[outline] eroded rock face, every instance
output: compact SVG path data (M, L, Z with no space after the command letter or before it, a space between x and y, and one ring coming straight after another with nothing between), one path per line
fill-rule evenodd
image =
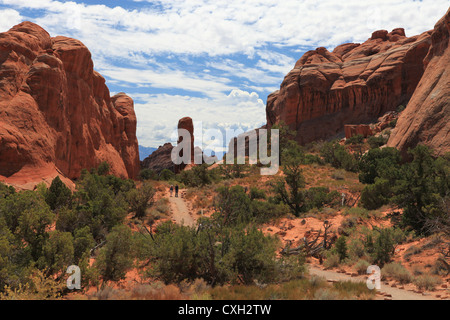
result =
M142 168L150 169L154 171L158 174L165 169L172 170L170 171L175 171L174 164L172 160L171 155L174 146L170 143L166 143L162 146L161 146L146 158L141 163Z
M184 117L179 120L178 125L178 127L177 125L179 137L177 141L177 144L179 144L183 141L183 137L184 133L183 134L181 130L186 130L189 136L190 140L190 148L191 152L190 157L190 163L193 164L194 162L194 129L193 122L192 118L188 117ZM183 151L180 152L180 157L183 157ZM183 168L179 168L180 172Z
M101 161L107 161L111 167L111 173L124 178L136 178L140 168L139 163L138 143L136 136L136 118L131 98L122 93L111 98L103 77L94 70L90 52L80 41L65 37L52 37L43 29L32 22L23 22L4 33L0 33L0 180L13 184L29 184L34 181L38 182L56 174L72 179L78 178L82 169L96 167Z
M195 166L207 162L212 163L215 158L206 156L200 147L194 147L194 127L192 118L188 117L183 117L178 122L177 130L178 130L177 148L170 143L167 143L160 147L149 156L143 160L141 164L142 168L146 168L154 170L158 174L165 169L171 170L175 173L180 173L181 171L190 169ZM190 155L185 158L183 152L187 151L186 145L181 145L186 134L190 137ZM172 161L172 152L174 152L174 157L176 157L176 152L178 152L180 163ZM186 160L190 163L185 163L184 160ZM172 149L176 148L176 150Z
M450 151L450 50L449 46L450 22L450 8L441 20L436 24L431 36L432 42L431 47L424 61L425 72L408 104L397 121L396 127L393 131L388 142L388 146L395 147L401 150L405 156L408 149L422 143L431 147L437 155L442 155Z
M273 124L283 121L292 129L297 131L297 141L302 144L321 139L326 139L342 133L346 124L364 124L372 122L388 111L394 110L400 105L406 105L421 79L424 69L423 60L427 54L431 44L431 31L407 39L403 29L398 28L389 33L384 30L374 32L369 40L361 44L352 43L340 45L330 52L325 48L319 48L305 53L297 62L294 68L284 79L279 90L269 95L266 108L267 125L269 129Z

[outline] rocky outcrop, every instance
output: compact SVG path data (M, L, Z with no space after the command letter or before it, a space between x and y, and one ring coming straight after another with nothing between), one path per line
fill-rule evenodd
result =
M374 32L369 40L361 44L349 43L338 46L331 53L325 48L319 48L305 53L297 62L294 68L284 79L279 90L268 96L266 110L267 124L269 129L274 124L282 121L297 132L297 140L301 145L315 140L326 139L343 133L345 124L366 124L372 122L385 113L407 103L413 94L422 76L424 68L423 61L431 44L431 32L426 32L418 36L406 37L403 29L398 28L390 32L383 30Z
M190 139L190 150L189 163L182 163L178 165L175 166L175 172L178 173L182 171L185 167L191 164L194 164L194 151L195 153L194 144L194 129L193 122L192 118L188 117L184 117L179 120L177 128L178 128L178 135L177 144L179 144L183 142L183 137L185 133L180 130L186 130L188 135ZM182 149L179 154L179 155L182 159L184 155Z
M194 147L194 128L193 121L189 116L179 119L177 128L178 134L177 144L180 148L180 145L183 141L183 136L187 133L180 130L186 130L190 138L190 156L188 158L189 163L175 164L172 159L172 152L175 147L171 143L167 143L160 147L141 162L141 167L144 169L151 169L159 174L162 170L167 169L172 171L175 173L179 173L184 170L187 170L198 164L205 163L211 163L218 159L215 157L209 157L205 155L200 147ZM184 147L178 149L180 160L183 160L183 152L185 151Z
M405 156L408 149L422 143L431 147L438 156L450 151L450 50L449 46L450 30L450 8L445 15L436 25L431 36L432 42L431 47L424 61L425 72L407 106L400 116L388 142L388 146L395 147L401 150Z
M266 129L265 125L259 128L245 132L231 139L228 145L228 151L229 155L224 155L224 161L226 162L228 156L230 159L230 161L237 160L236 164L241 162L247 157L249 158L258 156L259 145L260 135L260 129ZM253 142L254 149L250 151L250 142ZM244 159L241 158L244 157Z
M111 173L124 178L136 178L140 169L138 147L136 135L136 118L131 98L122 93L111 98L103 77L94 70L90 52L80 41L62 36L53 38L42 28L30 22L23 22L4 33L0 33L0 180L13 184L30 184L44 180L50 176L60 175L70 179L78 178L82 169L96 167L101 161L107 161L111 168Z
M161 146L141 162L141 167L145 169L150 169L154 171L158 174L165 169L172 170L170 171L175 171L174 167L174 163L172 161L171 154L174 146L170 143L166 143L162 146Z

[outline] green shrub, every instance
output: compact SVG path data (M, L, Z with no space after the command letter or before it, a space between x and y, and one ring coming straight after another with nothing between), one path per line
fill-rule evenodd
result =
M400 282L402 284L406 284L411 282L412 280L412 276L408 270L403 266L401 264L397 263L393 262L395 263L389 263L384 266L381 271L381 274L383 279L387 278L391 278L396 280Z
M0 198L5 198L11 194L12 194L16 192L14 188L15 187L5 185L1 181L0 183Z
M174 178L175 174L174 172L168 169L164 169L160 172L159 177L159 179L162 180L166 181L170 180ZM185 172L184 170L183 172Z
M329 252L326 254L326 258L323 264L326 269L330 269L335 268L339 266L341 261L338 253L334 252Z
M384 179L376 178L376 179L374 184L366 185L362 191L360 201L363 207L370 210L374 210L379 208L389 203L392 196L391 186L389 181Z
M358 207L351 207L353 208L348 208L345 212L345 214L351 216L349 217L353 217L365 219L370 219L371 217L371 212L368 210L364 208Z
M185 280L190 281L200 278L212 285L220 285L226 282L250 284L255 280L264 283L272 282L279 276L276 257L276 238L265 235L254 227L245 228L240 227L224 228L219 221L203 218L198 229L190 227L174 225L170 222L159 225L155 233L154 242L150 247L149 253L152 269L149 275L157 278L167 283L179 283Z
M403 105L399 105L396 110L396 112L401 113L405 108L405 106Z
M340 300L339 295L339 293L328 288L319 288L314 294L314 300Z
M100 249L99 254L95 262L95 265L98 269L103 280L104 285L109 281L118 281L125 278L126 272L133 267L133 243L131 230L127 226L121 225L113 228L106 238L106 245Z
M93 171L93 173L96 173L101 176L106 175L110 172L110 164L108 162L104 161L103 160L98 166L96 171Z
M400 168L401 158L400 153L396 148L387 148L381 149L377 148L369 150L366 154L362 156L358 164L360 173L359 178L360 182L367 184L374 184L377 177L386 179L392 184L400 175Z
M248 223L251 221L253 216L250 208L251 200L245 192L242 186L236 185L238 186L228 187L223 186L218 188L215 207L217 208L217 212L223 220L224 225L233 224Z
M295 216L300 216L301 213L306 211L304 193L305 179L302 173L301 165L303 160L301 151L295 152L295 149L284 153L284 162L283 167L284 177L275 180L272 185L275 195L274 200L279 203L281 202L287 205Z
M374 243L374 251L373 255L374 259L374 262L382 266L387 263L390 262L391 258L394 253L395 246L396 242L392 233L391 229L381 229L377 238Z
M362 275L367 273L367 269L371 264L365 260L361 259L355 264L355 270L356 270L358 274Z
M387 143L387 139L381 135L377 136L372 136L368 137L367 141L369 145L370 149L378 148L386 144Z
M153 200L155 193L155 191L151 184L145 181L141 187L142 188L130 190L128 193L128 201L130 205L130 210L135 213L135 218L143 218L146 214L148 208L153 205Z
M142 180L156 180L158 179L158 175L157 174L154 170L150 169L142 169L139 174L139 178Z
M305 206L305 210L309 210L313 208L321 208L325 205L335 205L338 203L340 196L339 192L335 191L330 192L329 188L323 187L312 187L304 191Z
M429 290L432 291L436 289L434 288L442 283L442 281L440 277L426 274L427 275L420 275L416 277L414 277L413 282L419 289Z
M401 174L393 189L394 196L392 201L404 210L401 223L404 227L408 227L420 234L427 235L433 231L426 227L427 220L432 219L439 219L448 215L448 204L450 185L449 173L450 167L450 163L449 159L442 157L434 158L431 150L427 147L423 145L419 145L409 151L409 155L413 157L412 161L403 165L401 169Z
M276 204L264 201L253 200L250 205L250 209L252 217L252 221L259 223L266 223L284 216L289 212L289 208L285 205L281 204Z
M72 193L70 189L64 184L58 176L54 178L48 190L45 195L45 199L47 203L53 211L54 210L66 206L70 206L72 199Z
M320 156L312 154L305 154L304 159L304 164L315 164L324 165L325 163L323 159Z
M358 164L355 158L351 154L346 151L345 147L341 145L336 141L334 142L328 142L323 145L320 153L322 157L326 163L330 163L333 167L338 168L342 168L348 171L356 172L358 168Z
M331 177L336 180L345 180L345 171L341 170L336 170L332 173Z
M388 126L392 128L395 128L397 123L398 119L394 119L389 122Z
M337 254L338 254L339 260L341 262L343 262L347 257L348 259L348 253L347 242L346 244L347 238L344 236L340 236L337 240L334 245L334 249Z
M358 259L362 257L366 254L364 245L363 241L357 238L355 239L351 239L349 246L348 244L349 254L350 258L352 258L352 260Z
M251 187L250 190L250 198L251 200L256 199L266 199L266 195L264 191L264 190L259 189L256 187Z
M345 144L359 144L363 143L364 139L364 136L362 134L358 134L356 135L351 137L345 140Z

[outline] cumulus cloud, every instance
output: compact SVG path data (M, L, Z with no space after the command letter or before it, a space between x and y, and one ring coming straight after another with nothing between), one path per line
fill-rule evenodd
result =
M332 0L286 0L282 1L264 0L143 0L104 2L108 5L86 4L81 1L33 0L0 0L0 33L23 20L30 20L44 27L52 36L63 35L79 39L91 50L95 67L106 79L111 91L126 91L135 99L138 118L138 135L141 145L156 146L167 141L171 130L182 116L190 116L205 123L220 127L235 126L250 129L258 127L265 122L264 101L269 93L277 89L285 76L305 51L323 46L331 50L338 45L347 42L362 42L369 38L372 32L379 29L391 30L397 27L404 27L408 37L430 30L448 8L448 0L368 0L363 2L359 0L336 1Z
M15 10L11 9L0 9L0 18L1 16L0 25L0 30L3 31L9 30L11 27L21 22L22 22L23 19L19 12Z
M265 123L265 105L263 101L256 93L238 89L233 89L227 94L213 98L203 98L187 96L162 94L129 94L135 101L135 109L138 120L138 139L142 145L150 146L154 146L171 141L171 135L176 128L179 119L188 116L192 118L197 125L195 130L200 130L218 129L225 133L227 129L240 129L244 131L259 127ZM164 134L164 139L156 139L157 134ZM196 145L200 145L201 141L197 138ZM156 117L159 114L164 114L163 118Z

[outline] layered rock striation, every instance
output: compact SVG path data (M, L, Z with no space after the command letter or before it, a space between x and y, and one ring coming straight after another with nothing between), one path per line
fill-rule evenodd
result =
M13 184L24 184L46 179L51 176L61 175L69 179L77 179L82 169L95 167L103 161L107 161L111 168L111 173L124 178L136 178L140 169L138 145L136 134L136 119L132 99L122 92L111 98L103 77L93 69L93 62L89 50L78 40L60 36L52 38L44 29L31 22L24 22L0 34L0 180Z
M305 53L283 80L279 90L269 95L266 108L267 125L269 129L274 124L282 121L297 132L297 140L301 145L315 140L326 139L343 133L344 125L371 123L388 111L395 110L400 105L406 105L411 98L424 72L424 61L431 44L431 31L412 37L406 37L403 29L399 28L390 32L383 30L374 32L369 40L361 44L351 43L340 45L331 52L322 47Z

